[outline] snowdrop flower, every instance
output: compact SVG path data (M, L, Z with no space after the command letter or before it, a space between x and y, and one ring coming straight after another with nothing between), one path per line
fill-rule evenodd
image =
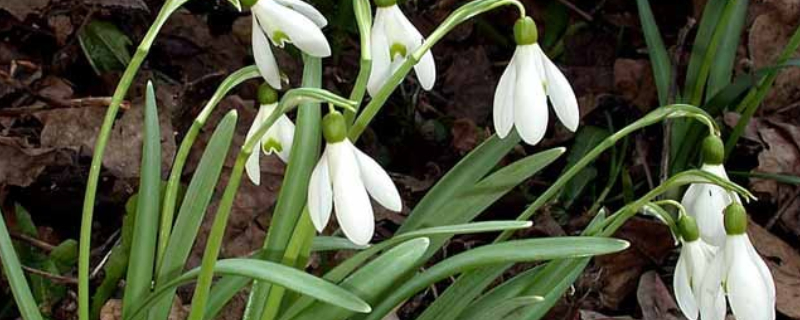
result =
M367 245L374 234L374 216L370 200L370 196L387 209L398 212L402 209L402 202L399 194L390 177L377 162L356 148L347 137L346 123L342 114L334 111L323 117L323 132L327 145L318 163L312 172L308 194L308 206L311 219L316 229L321 232L327 224L334 206L337 219L345 235L354 243L360 245Z
M376 0L377 9L372 28L370 49L372 56L372 67L367 86L369 94L374 96L387 81L390 76L399 68L401 64L423 44L424 38L403 13L397 5L395 0ZM434 85L436 78L436 69L432 53L428 51L421 58L414 68L421 87L426 90L430 90Z
M525 17L518 20L514 26L514 34L517 47L511 60L501 77L494 95L493 110L493 120L498 136L502 138L506 137L515 126L523 141L530 145L535 145L544 137L548 124L548 115L547 98L549 97L556 115L567 129L574 132L578 128L579 118L579 111L576 97L568 81L558 68L544 53L537 42L538 36L535 23L531 17Z
M325 17L312 6L300 0L258 0L251 6L252 18L252 44L255 61L261 75L273 88L281 89L281 78L279 69L271 48L268 39L276 46L283 48L286 42L294 44L298 49L309 55L317 57L326 57L331 55L330 45L320 29L328 24Z
M679 257L675 269L675 273L673 279L673 288L676 299L680 308L685 316L690 320L697 320L699 309L699 299L700 287L705 273L709 268L710 264L713 259L716 249L706 243L700 238L698 227L693 217L684 215L678 221L682 245ZM724 298L721 292L719 292L721 299L723 309L724 307Z
M682 198L681 203L686 209L688 213L696 219L700 232L701 237L705 242L718 247L724 244L726 236L723 223L723 212L727 206L734 202L739 202L738 195L714 184L691 184ZM722 162L724 158L724 145L720 138L715 136L709 136L703 142L703 152L704 164L700 168L725 180L729 180Z
M711 263L711 267L705 275L701 288L700 310L701 320L721 320L725 319L726 312L724 300L719 293L724 291L734 317L739 320L775 320L776 295L774 282L768 267L755 250L746 233L747 221L745 210L741 204L733 203L725 209L724 222L724 227L727 233L724 246Z
M260 169L259 160L261 152L268 155L275 153L283 162L288 162L292 145L295 128L290 119L285 114L280 116L264 135L248 158L245 168L247 176L256 185L260 185ZM259 87L258 94L258 101L260 105L258 112L247 134L246 139L250 139L255 134L258 129L276 109L278 105L278 93L268 85L270 84L264 83Z

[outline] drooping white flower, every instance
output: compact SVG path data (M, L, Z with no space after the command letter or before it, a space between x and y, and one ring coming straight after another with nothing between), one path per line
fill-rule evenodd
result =
M269 42L281 48L288 42L293 44L299 49L309 55L317 57L326 57L331 55L330 45L321 30L327 23L325 17L312 6L300 0L259 0L251 7L252 17L252 44L255 61L261 75L271 86L277 89L281 89L281 79L280 72Z
M246 173L250 180L256 185L260 185L260 168L259 159L262 152L265 154L270 155L274 153L285 163L289 161L295 128L291 120L284 114L279 117L261 138L255 149L250 155L245 166ZM278 105L277 94L267 83L263 83L259 89L259 100L260 106L257 114L245 138L249 139L255 134L258 129L276 109Z
M332 210L335 208L337 220L344 234L355 244L363 245L368 244L374 233L374 214L370 200L370 196L387 209L398 212L402 209L402 201L398 192L390 177L377 162L356 148L346 136L346 125L343 116L337 112L332 112L323 118L323 132L327 142L326 147L318 163L312 173L308 193L308 207L311 219L316 229L321 232L327 224Z
M737 194L714 184L691 184L682 198L681 203L686 209L688 213L694 217L700 230L700 234L705 242L718 247L723 245L726 237L723 220L723 212L732 202L740 202ZM705 139L703 143L704 163L700 169L711 173L725 180L729 180L724 167L720 149L724 150L724 146L719 138L711 136Z
M711 263L711 267L705 275L701 286L700 301L700 314L702 320L724 320L726 313L725 304L720 292L724 292L727 296L728 303L736 320L775 320L776 293L773 278L766 264L755 250L746 232L747 220L744 208L739 203L733 203L725 211L725 227L727 234L724 246Z
M679 221L681 233L681 251L675 269L673 280L673 289L678 305L686 317L690 320L696 320L698 316L700 303L699 298L701 284L703 280L704 274L708 271L715 254L716 248L705 243L700 237L696 223L691 216L682 216ZM724 298L720 292L721 301L724 308Z
M568 130L575 132L579 123L579 111L576 97L567 79L554 63L546 56L538 44L536 27L534 21L528 16L517 21L514 28L515 37L517 44L513 57L503 73L495 91L493 106L493 120L498 136L502 138L506 137L514 126L526 144L534 145L541 141L547 129L549 112L547 104L548 96L557 116Z
M370 50L372 57L372 66L367 87L368 92L373 96L378 92L392 74L423 43L424 38L403 13L397 5L395 0L376 0L377 8L372 28ZM418 81L423 89L430 90L434 85L436 78L436 69L433 54L429 50L421 58L414 68Z

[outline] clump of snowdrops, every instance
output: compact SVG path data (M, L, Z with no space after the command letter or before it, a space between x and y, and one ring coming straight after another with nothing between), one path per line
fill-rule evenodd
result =
M566 148L547 149L498 168L500 161L518 144L535 145L546 136L550 109L567 129L576 131L580 121L578 103L569 81L538 44L538 28L519 0L472 0L454 11L426 38L414 27L394 0L365 0L351 0L360 35L361 69L347 98L321 88L321 66L332 51L323 31L327 24L325 16L303 0L229 0L235 7L252 11L252 50L256 64L232 73L220 86L189 128L175 157L165 189L161 187L160 151L155 87L148 83L140 184L133 218L128 223L132 236L122 297L122 319L168 319L178 286L194 282L189 320L213 319L240 290L249 293L244 319L384 319L413 295L446 278L461 275L416 319L539 319L555 304L594 256L625 250L629 243L609 237L628 219L638 213L655 215L667 224L682 245L673 283L680 308L689 319L724 319L727 299L737 319L774 319L775 291L771 274L746 237L747 217L740 203L753 195L728 180L722 163L724 150L717 125L705 111L687 104L665 105L610 135L562 174L513 221L472 221L509 191L558 159ZM374 243L374 204L399 213L406 206L390 176L377 161L357 147L357 141L389 97L413 69L418 85L428 91L436 84L436 58L431 48L456 26L480 14L505 6L517 9L519 17L511 31L517 46L496 88L492 109L496 134L469 153L422 198L393 237ZM641 128L679 118L694 120L706 129L701 169L678 172L639 198L612 212L604 208L594 211L594 219L580 235L565 237L510 239L514 231L532 226L529 219L552 200L571 179L601 154ZM276 156L288 164L262 250L249 257L218 259L233 200L242 181L261 184L259 157ZM86 192L80 241L78 306L80 320L96 319L108 295L92 294L89 281L92 216L103 154L119 106L162 25L186 0L170 0L165 4L122 77L97 140ZM182 197L178 193L187 154L217 103L235 86L252 79L262 81L258 93L258 112L240 149L230 148L238 114L230 110L217 126ZM2 224L0 239L3 265L23 319L42 320ZM200 267L185 272L184 267L218 182L226 153L236 153L236 161L220 197ZM430 258L456 234L500 232L495 241L436 262ZM316 276L303 271L313 251L354 249L355 255ZM272 52L293 44L303 55L303 78L286 81ZM515 263L541 261L540 265L489 287ZM681 202L661 199L662 194L689 185ZM294 124L286 114L296 112Z

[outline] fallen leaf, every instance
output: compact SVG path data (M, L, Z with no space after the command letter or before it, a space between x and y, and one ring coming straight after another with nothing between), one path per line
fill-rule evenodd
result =
M619 317L608 316L595 311L589 310L583 310L583 309L579 311L580 320L634 320L634 318L627 316L617 316Z
M69 16L65 15L59 15L55 16L48 17L48 25L53 31L55 35L57 43L61 46L65 45L68 38L74 31L74 27Z
M773 65L794 31L797 19L791 20L782 20L783 10L776 9L760 15L755 19L749 33L748 46L754 67L758 69ZM765 99L761 109L766 111L775 110L790 104L800 98L800 68L786 68L780 71L770 92ZM774 3L792 3L796 4L797 0L779 0ZM799 51L794 57L800 57ZM793 10L794 14L797 14L797 10Z
M469 118L461 118L454 121L451 131L453 148L460 154L465 154L475 148L482 140L480 128Z
M649 60L617 59L614 64L614 86L619 93L643 112L649 111L655 104L657 95Z
M37 12L41 9L45 7L49 4L50 0L26 0L22 1L0 1L0 10L4 10L8 12L18 20L21 21L25 20L28 15Z
M44 148L34 147L30 145L23 138L4 137L0 137L0 170L0 185L6 184L25 187L33 183L44 170L47 166L61 164L68 162L66 157L53 148Z
M800 277L800 255L795 248L782 240L763 228L751 221L749 225L748 232L757 251L764 259L770 269L775 281L776 289L777 310L786 316L793 319L800 319Z
M101 309L100 314L100 320L118 320L122 319L122 301L119 299L110 299L105 303Z
M452 97L447 105L447 113L458 118L466 118L471 120L475 123L483 123L488 118L494 95L494 85L495 81L492 76L491 62L482 46L475 46L453 56L453 63L447 70L444 77L443 91Z
M642 275L639 281L639 286L637 290L637 299L642 312L642 320L678 320L682 319L681 312L673 299L670 291L655 271L649 271Z

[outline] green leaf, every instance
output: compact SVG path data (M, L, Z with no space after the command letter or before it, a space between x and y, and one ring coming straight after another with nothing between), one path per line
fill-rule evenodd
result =
M690 60L688 65L684 92L685 102L689 103L691 98L695 96L695 91L698 86L702 66L712 43L712 39L726 5L730 1L726 0L708 0L705 5L690 56Z
M603 140L610 136L609 130L594 126L585 126L580 129L576 135L575 141L567 157L567 164L562 172L565 172L579 161ZM565 185L560 198L565 203L565 207L569 208L574 200L578 198L584 189L597 175L597 170L591 163L583 169L571 180Z
M99 319L102 308L105 304L118 290L118 285L119 281L125 274L127 270L129 254L132 240L132 235L136 217L135 211L127 213L123 219L120 243L114 246L103 269L105 277L100 285L96 289L91 301L90 318L94 320Z
M477 314L478 316L474 319L487 319L491 318L500 319L513 319L510 316L513 312L524 307L536 304L543 301L544 297L533 295L531 296L524 296L511 298L500 302L499 304L483 310Z
M42 320L42 317L24 274L19 260L13 245L3 217L2 212L0 212L0 258L5 276L14 298L21 316L25 320Z
M105 21L93 20L84 27L78 35L78 40L85 55L94 70L98 75L106 72L123 70L132 58L127 47L131 45L131 40L113 24Z
M787 184L800 185L800 176L789 174L763 173L761 172L728 172L732 176L738 176L743 177L764 179L773 180L782 183Z
M65 272L72 268L76 265L78 257L78 242L72 239L67 239L61 243L52 250L49 255L50 259L55 263L60 273L61 272Z
M618 252L628 247L628 242L609 238L589 237L555 237L553 238L546 238L510 241L478 247L454 256L440 262L406 281L401 285L390 292L388 296L382 299L381 303L375 306L373 312L366 317L367 320L380 320L399 304L421 290L437 282L455 274L480 267L515 262L525 262L575 257L583 257Z
M126 284L123 299L123 316L132 313L130 306L137 305L149 293L153 277L153 271L155 264L156 245L158 228L161 188L161 141L159 120L155 94L152 82L148 82L144 110L144 132L137 209L130 253L129 265L127 269Z
M311 250L316 252L327 251L354 250L363 250L369 248L369 245L359 245L352 243L349 239L341 237L327 236L316 236L313 240Z
M403 243L388 251L354 273L339 284L343 288L353 292L369 304L379 303L382 294L393 286L397 280L416 267L420 259L427 250L429 243L428 238L418 238ZM302 310L299 314L291 309L280 319L306 319L311 320L315 319L338 320L346 319L354 314L354 312L329 304L317 301L304 308L296 308L297 311ZM303 306L302 301L295 306Z
M236 124L236 115L228 113L220 122L215 129L190 182L178 214L170 239L166 248L163 260L157 275L157 286L180 275L192 249L199 229L208 207L219 179L235 130ZM150 319L165 319L170 312L174 290L153 307L150 313Z
M334 284L299 270L273 262L251 259L226 259L217 261L213 269L216 275L232 275L249 278L276 284L291 290L352 311L364 313L372 311L370 306L356 295ZM200 273L201 268L195 268L161 286L136 308L137 312L124 319L130 320L144 310L148 309L157 299L169 290L173 290L178 286L195 280Z
M707 101L730 83L733 72L736 55L738 50L742 32L746 21L749 0L730 0L728 6L731 10L730 17L725 24L718 27L718 32L722 32L720 42L715 51L713 62L710 68L707 87L706 100Z
M241 0L226 0L232 5L240 12L242 11L242 7L240 1Z
M671 72L671 63L660 33L651 9L648 0L636 0L639 13L640 20L647 45L654 77L658 93L658 97L660 105L667 105L669 102L670 89L672 81Z

